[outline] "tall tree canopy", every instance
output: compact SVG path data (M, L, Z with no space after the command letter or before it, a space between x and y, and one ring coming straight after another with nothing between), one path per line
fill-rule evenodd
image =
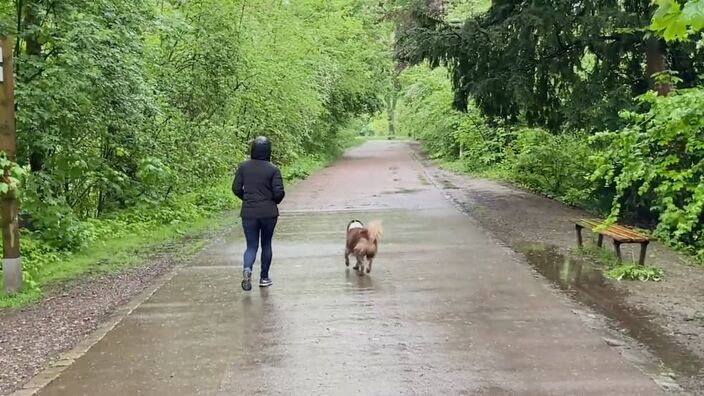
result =
M243 0L3 0L0 4L3 32L16 37L17 102L19 162L31 165L34 192L47 202L59 201L83 216L131 205L142 198L157 199L207 183L226 174L241 157L245 142L255 134L268 134L276 143L276 161L289 161L301 155L331 149L336 143L336 129L352 116L378 111L383 102L388 53L379 37L385 30L375 26L374 2L366 0L305 0L301 1Z
M413 64L428 60L431 65L445 64L450 71L457 109L466 109L470 97L488 117L546 127L555 130L567 126L590 130L618 127L621 123L617 111L633 106L631 98L654 87L664 94L668 92L673 81L684 87L696 86L704 69L704 49L691 39L667 43L653 36L648 30L655 7L647 0L631 0L623 2L592 0L577 2L562 0L493 0L487 12L469 16L463 23L453 24L429 11L427 1L410 1L404 6L413 24L399 36L398 58ZM670 70L677 78L667 78Z
M38 230L66 230L69 218L89 218L142 204L157 204L221 181L244 156L248 139L263 133L274 141L275 161L286 164L302 156L331 152L339 146L338 130L353 117L378 111L383 104L391 59L385 40L391 31L378 23L376 1L363 0L0 0L0 33L16 36L18 163L32 167L21 207L34 218Z

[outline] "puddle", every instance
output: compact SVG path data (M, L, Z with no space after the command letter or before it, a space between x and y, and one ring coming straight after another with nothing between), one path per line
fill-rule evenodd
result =
M576 300L587 305L610 319L628 335L649 348L663 363L669 369L680 375L691 377L699 377L704 374L704 361L684 347L670 338L665 329L651 321L649 312L631 307L626 302L627 292L616 288L594 265L583 260L567 257L559 252L556 247L542 244L520 243L513 247L518 251L524 254L531 266L537 271Z

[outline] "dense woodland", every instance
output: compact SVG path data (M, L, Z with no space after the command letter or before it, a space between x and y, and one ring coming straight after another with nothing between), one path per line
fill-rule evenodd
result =
M67 254L100 247L94 243L194 219L232 208L237 203L228 188L235 166L248 156L248 142L257 135L267 135L274 144L274 159L289 180L298 177L335 155L349 140L348 124L361 115L381 111L390 82L392 26L382 22L373 1L359 0L4 0L0 2L1 32L15 38L18 164L28 169L20 190L23 230L22 253L29 282L48 267L62 266Z
M555 198L618 219L654 228L660 238L704 256L704 89L701 82L704 75L704 0L647 0L605 1L529 0L305 0L0 0L0 33L14 37L18 147L17 165L25 170L17 190L21 200L22 246L28 290L37 290L48 268L61 268L75 254L129 235L146 235L158 227L189 222L234 208L228 185L235 165L247 156L247 142L256 135L268 135L274 143L274 159L290 181L335 157L354 135L382 122L385 134L418 137L433 156L460 170L510 180Z
M653 229L660 239L704 255L704 85L704 1L630 0L622 2L587 1L497 0L484 4L467 1L424 1L403 2L403 17L398 19L396 53L401 88L395 117L402 133L419 137L435 157L445 159L458 169L513 181L554 198L609 216L610 221L620 220Z

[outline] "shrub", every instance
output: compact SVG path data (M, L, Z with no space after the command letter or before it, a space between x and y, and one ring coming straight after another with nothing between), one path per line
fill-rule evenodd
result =
M586 205L592 201L592 185L589 178L594 169L590 160L592 150L583 136L576 134L553 135L543 129L520 129L513 147L515 157L512 166L512 176L515 180L531 189L572 204L579 204Z
M604 150L594 157L598 165L592 178L616 190L609 221L614 221L623 214L625 204L646 209L656 214L658 219L656 235L671 242L693 246L704 257L704 133L704 88L678 91L666 97L658 97L653 92L640 96L639 101L650 109L641 113L625 112L621 115L629 124L621 130L616 132L598 134L593 140L606 146Z

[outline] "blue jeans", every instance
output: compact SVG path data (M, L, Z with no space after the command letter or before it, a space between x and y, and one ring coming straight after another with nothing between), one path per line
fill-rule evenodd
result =
M244 255L244 269L251 271L255 262L260 240L261 240L261 278L265 279L269 277L269 270L272 259L272 239L277 222L278 217L258 219L252 218L241 219L246 241L246 249Z

